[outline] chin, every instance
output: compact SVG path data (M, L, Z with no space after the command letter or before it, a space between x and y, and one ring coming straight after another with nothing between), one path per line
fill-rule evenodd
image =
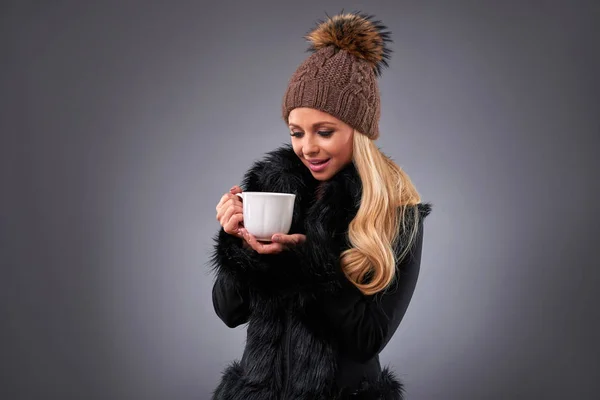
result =
M329 174L326 176L319 176L314 173L312 174L315 179L319 181L326 181L330 179L331 177L330 178Z
M330 179L334 176L337 171L331 172L332 171L327 171L323 173L321 173L313 172L311 169L311 173L314 178L319 181L326 181Z

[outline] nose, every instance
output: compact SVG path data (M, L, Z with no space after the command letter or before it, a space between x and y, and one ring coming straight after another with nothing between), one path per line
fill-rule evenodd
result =
M304 140L302 144L302 150L304 155L308 157L311 157L319 153L319 149L318 144L316 140L316 138L312 137L315 135L305 135Z

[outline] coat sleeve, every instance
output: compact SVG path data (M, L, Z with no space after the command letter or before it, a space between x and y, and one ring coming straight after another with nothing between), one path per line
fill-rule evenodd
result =
M227 233L221 228L215 238L214 249L211 262L216 276L212 292L213 306L218 317L229 327L233 328L247 322L252 311L249 293L252 288L259 288L267 285L270 279L269 272L272 266L282 262L280 255L272 254L259 254L251 248L244 247L242 239Z
M249 292L252 285L264 279L262 274L269 268L269 261L266 255L261 255L243 245L243 239L229 234L221 227L213 239L214 243L211 261L212 269L216 277L213 285L212 294L213 307L218 317L229 327L233 328L247 322L252 312L250 303ZM258 173L263 166L258 162L245 175L242 187L244 191L261 191L262 187L258 178Z
M341 290L332 293L319 298L316 308L319 313L319 323L327 326L333 334L342 352L352 359L359 362L366 362L381 352L394 334L404 316L413 295L419 274L423 237L423 224L421 220L417 237L411 246L411 250L404 259L397 264L397 277L391 287L385 291L372 296L365 296L349 281L344 276Z
M249 304L248 285L244 276L251 268L259 268L259 260L256 260L248 250L244 248L241 239L228 234L221 228L216 236L213 255L211 260L216 277L212 291L213 306L217 315L228 327L233 328L247 322L251 312Z
M230 328L234 328L248 321L250 314L249 299L247 287L244 285L237 285L235 281L228 279L221 275L216 278L212 291L212 298L214 310L218 317Z

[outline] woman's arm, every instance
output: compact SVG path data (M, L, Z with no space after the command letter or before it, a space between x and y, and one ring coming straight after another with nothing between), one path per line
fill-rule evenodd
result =
M349 357L359 362L366 362L381 352L396 331L405 314L415 289L420 269L423 235L423 225L422 220L419 224L419 232L407 256L397 266L397 275L395 283L385 292L370 296L363 295L352 283L345 278L340 291L320 297L318 302L314 304L315 310L319 315L319 324L325 324L333 332L340 346L340 350Z
M216 313L223 322L229 327L235 327L248 321L252 311L250 306L249 291L251 287L263 284L270 267L276 259L272 256L257 254L242 238L229 234L221 227L213 239L214 243L212 255L210 262L213 271L216 277L213 287L212 294L213 305ZM259 178L260 172L265 166L263 162L256 162L251 169L246 172L242 186L245 191L264 191L264 187Z
M250 315L250 311L247 287L241 286L230 280L225 279L222 275L217 277L212 290L212 298L214 309L218 317L230 328L234 328L247 322Z

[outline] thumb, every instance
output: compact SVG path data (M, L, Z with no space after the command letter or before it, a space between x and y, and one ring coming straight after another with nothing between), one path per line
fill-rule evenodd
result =
M306 239L305 235L301 234L294 234L288 235L278 234L273 237L273 241L275 242L287 244L292 244L297 245L303 243Z
M294 242L297 244L301 244L305 242L306 240L306 236L302 234L294 234L292 235L294 238Z

